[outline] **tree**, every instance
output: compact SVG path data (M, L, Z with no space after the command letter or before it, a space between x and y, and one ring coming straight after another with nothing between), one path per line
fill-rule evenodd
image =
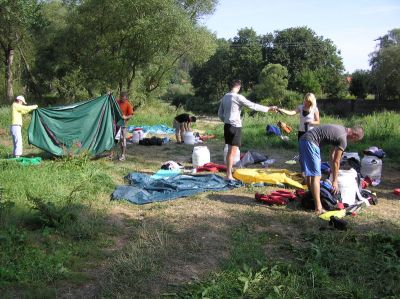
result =
M370 64L372 68L372 73L376 96L377 99L400 99L400 28L389 31L390 32L382 37L378 38L379 42L379 45L377 50L371 54Z
M297 91L303 94L310 92L311 92L318 95L321 94L321 87L318 76L315 72L305 69L295 78L296 82L295 83L297 87Z
M354 95L355 96L360 99L364 99L366 98L371 86L371 75L369 71L363 70L356 70L351 76L351 81L349 89L350 94Z
M32 72L37 82L28 82L35 85L35 90L39 97L44 94L52 91L55 87L53 83L55 81L56 85L61 87L61 82L65 81L63 77L69 73L70 79L76 77L79 66L76 59L74 60L70 59L73 51L69 49L73 46L68 41L72 40L68 36L68 17L73 10L73 6L68 6L58 1L50 1L43 4L42 9L43 25L39 29L35 31L32 39L35 47L35 56L32 65ZM82 82L74 82L79 86ZM71 80L66 80L72 83ZM69 88L67 85L65 89Z
M178 4L182 6L188 13L191 19L196 21L202 17L213 13L218 0L176 0Z
M38 25L40 21L40 4L38 4L36 0L0 0L0 46L4 54L4 63L6 67L6 74L7 88L6 95L9 101L12 101L14 96L13 87L13 64L15 51L29 33L30 29L35 25Z
M290 28L280 31L275 31L273 43L271 43L269 38L267 43L263 43L265 58L268 63L277 63L281 64L287 68L289 75L289 88L298 91L304 87L297 84L301 82L295 78L306 71L312 71L318 79L323 92L325 92L333 96L341 91L342 86L341 82L342 73L344 69L340 53L330 39L325 39L321 36L317 36L314 31L306 27L298 27L296 28Z
M228 87L229 82L233 79L233 75L231 61L231 52L230 43L224 39L218 39L218 46L215 52L206 63L195 64L190 71L190 73L192 80L192 84L195 89L196 96L202 97L207 102L211 102L219 100Z
M163 79L168 74L172 74L173 70L177 67L177 62L183 60L193 64L197 63L197 64L205 62L215 51L216 45L215 37L204 27L192 26L187 26L181 33L176 35L171 41L168 51L163 52L156 56L154 60L147 66L145 74L145 91L149 92L153 91L160 86Z
M196 55L201 59L210 55L213 50L211 34L197 26L183 7L177 5L176 0L159 0L139 1L123 0L119 1L93 0L88 0L77 6L71 21L69 31L74 33L69 35L70 44L74 46L72 59L76 56L88 80L100 82L109 86L116 86L120 89L133 90L134 80L138 72L145 72L144 77L148 82L145 87L150 91L158 87L161 79L181 57L192 57Z
M258 99L263 99L268 98L273 100L275 104L280 103L284 96L287 89L288 83L288 70L283 66L279 64L268 64L261 72L258 84L254 86L254 93Z
M250 28L245 28L238 31L238 35L234 37L231 46L231 60L233 75L236 78L241 78L243 85L243 89L246 90L254 84L256 83L262 66L262 53L260 43L260 39L254 30Z

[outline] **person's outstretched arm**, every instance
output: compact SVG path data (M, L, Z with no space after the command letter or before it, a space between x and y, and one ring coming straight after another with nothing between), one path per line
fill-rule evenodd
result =
M297 114L298 113L299 113L296 108L296 110L287 110L282 108L278 108L277 111L281 113L283 113L287 115L293 116Z
M253 110L261 112L275 111L278 108L275 106L265 106L258 104L252 102L248 100L243 96L239 95L239 101L242 106L245 106Z
M22 114L24 114L29 113L29 112L38 108L38 105L32 105L28 106L24 105L18 105L17 108L18 112Z

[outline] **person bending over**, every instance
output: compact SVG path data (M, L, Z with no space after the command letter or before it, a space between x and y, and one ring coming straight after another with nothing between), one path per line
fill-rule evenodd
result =
M178 115L174 118L173 125L173 126L175 130L176 139L177 143L183 143L184 139L184 136L185 132L190 132L191 130L191 123L192 123L196 122L196 118L195 116L191 116L187 113L183 113L183 114Z
M338 184L338 176L340 163L342 155L347 146L348 141L358 141L362 139L364 135L364 130L360 127L347 128L340 125L328 124L317 127L312 130L305 133L299 140L300 162L302 172L305 174L308 188L311 192L314 200L316 215L325 212L322 207L320 199L321 160L321 155L320 148L325 145L332 145L331 160L332 182L333 191L336 195L339 191Z

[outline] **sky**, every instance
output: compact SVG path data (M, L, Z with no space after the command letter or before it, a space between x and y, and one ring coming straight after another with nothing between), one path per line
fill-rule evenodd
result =
M253 28L258 36L293 27L307 26L315 32L317 36L332 40L340 52L346 71L350 73L358 69L369 70L369 54L375 51L378 37L385 35L391 30L400 27L400 0L273 0L247 0L243 1L235 0L219 0L215 13L203 19L203 24L216 34L218 38L230 39L236 36L238 31L243 28Z

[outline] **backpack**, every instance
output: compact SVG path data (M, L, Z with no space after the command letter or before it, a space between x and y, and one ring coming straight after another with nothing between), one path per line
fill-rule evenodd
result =
M269 135L273 135L280 136L282 135L281 131L278 126L272 125L267 125L266 128L266 134Z
M324 209L328 211L335 210L337 209L337 202L341 202L340 195L336 195L332 193L328 190L326 186L322 185L321 184L320 191L320 197L321 203ZM310 191L307 191L301 199L301 203L304 208L307 209L315 209L315 205L314 200Z
M286 133L289 134L292 132L292 128L288 125L285 123L281 121L280 122L279 120L277 124L280 129Z

